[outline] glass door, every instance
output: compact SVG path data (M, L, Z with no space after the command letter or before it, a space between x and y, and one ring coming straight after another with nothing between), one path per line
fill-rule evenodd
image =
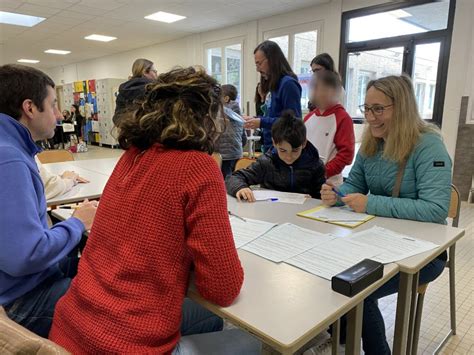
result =
M400 75L403 71L403 64L405 47L393 47L391 48L352 52L348 53L348 59L346 69L345 81L346 99L346 109L353 118L364 118L363 114L359 111L359 105L364 104L366 88L369 81L382 77L390 75Z

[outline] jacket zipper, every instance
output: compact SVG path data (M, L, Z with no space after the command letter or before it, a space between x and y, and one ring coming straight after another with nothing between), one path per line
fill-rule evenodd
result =
M288 167L290 168L290 183L291 191L294 191L294 173L293 166Z

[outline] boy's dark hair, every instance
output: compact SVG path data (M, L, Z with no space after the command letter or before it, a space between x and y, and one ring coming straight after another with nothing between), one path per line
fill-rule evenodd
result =
M234 85L228 84L226 84L221 86L222 94L223 97L228 96L232 102L237 100L238 93L237 89Z
M332 88L336 90L340 90L342 88L342 84L341 79L338 73L329 71L325 71L317 72L316 77L316 84L320 83L325 86Z
M310 65L312 66L314 64L319 65L323 67L328 71L334 72L335 71L335 67L333 58L327 53L322 53L318 55L312 60L312 61Z
M258 45L254 50L254 54L258 51L262 51L268 63L270 69L269 78L267 79L261 79L261 84L264 92L276 91L281 78L286 75L290 76L297 79L296 75L293 71L288 61L277 43L269 40L266 40Z
M280 118L273 124L272 129L272 137L276 145L284 141L288 142L293 148L297 148L303 145L306 140L306 128L302 119L295 116L294 112L292 110L288 110L283 112Z
M25 100L30 99L41 112L43 111L43 103L48 94L48 86L55 87L53 80L46 74L34 68L22 65L12 64L0 66L0 112L13 118L19 120L22 114L22 105Z

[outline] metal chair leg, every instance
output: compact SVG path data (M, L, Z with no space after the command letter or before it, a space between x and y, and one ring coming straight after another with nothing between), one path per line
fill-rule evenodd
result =
M331 333L332 339L332 355L337 355L338 353L339 348L340 328L340 319L337 320L337 321L332 324L332 335Z
M416 355L417 354L419 338L420 334L421 322L422 314L424 299L426 289L425 287L424 291L418 294L414 324L413 336L413 340L411 349L411 353L412 355Z
M452 334L455 335L457 326L456 325L456 305L455 282L455 249L456 245L454 243L449 249L449 276L450 298L450 314L451 326Z

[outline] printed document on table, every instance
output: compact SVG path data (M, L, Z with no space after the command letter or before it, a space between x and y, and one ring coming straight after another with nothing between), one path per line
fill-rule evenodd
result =
M276 224L254 219L245 218L245 221L234 216L231 216L230 220L236 248L239 248L251 242L267 232L277 225Z
M297 214L298 216L312 219L317 220L323 222L334 224L347 227L354 228L370 220L376 216L361 213L357 213L352 210L347 206L335 207L320 206L313 209L306 211L301 212Z
M367 258L372 260L375 255L380 254L383 250L376 247L368 246L352 241L348 238L336 238L328 242L308 250L284 262L306 271L329 280L334 276Z
M254 196L257 201L270 201L273 199L277 200L273 202L287 203L294 204L304 204L306 200L311 197L309 195L294 193L284 192L271 190L267 190L263 189L264 190L253 190Z
M401 260L433 249L437 248L439 245L395 232L378 226L375 226L371 228L353 235L349 238L358 243L378 247L384 251L372 259L385 264L388 263Z
M285 223L274 228L265 234L246 245L242 249L270 260L276 262L284 261L309 249L321 244L326 243L336 237L323 234L296 226L289 223Z

